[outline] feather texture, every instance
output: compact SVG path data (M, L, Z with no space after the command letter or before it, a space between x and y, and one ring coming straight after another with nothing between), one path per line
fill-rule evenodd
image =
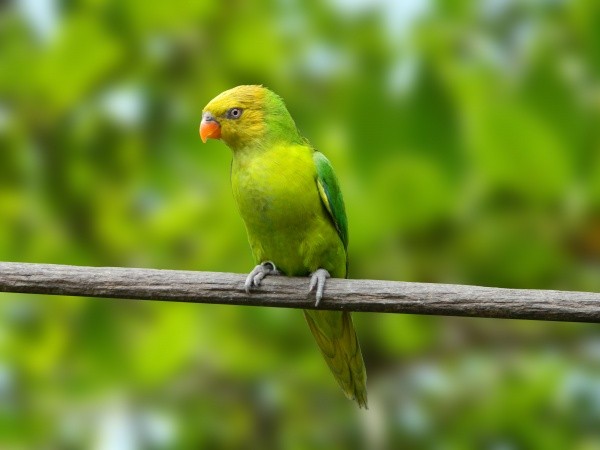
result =
M233 151L231 178L233 194L246 227L250 244L256 264L271 260L282 274L292 276L305 276L321 268L326 270L334 277L347 277L348 226L342 194L330 163L324 155L315 151L299 133L281 98L267 89L259 86L241 86L224 92L209 103L204 110L220 121L222 139ZM356 400L361 407L367 407L366 372L357 337L349 312L304 310L306 321L331 371L347 396ZM244 113L236 120L228 118L227 111L239 107Z
M360 348L350 313L346 312L310 310L304 310L305 317L311 331L327 363L335 378L347 397L356 401L360 407L367 408L366 373Z

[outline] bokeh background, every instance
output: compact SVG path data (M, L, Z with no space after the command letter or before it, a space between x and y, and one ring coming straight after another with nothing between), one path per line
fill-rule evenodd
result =
M593 0L487 0L476 2L417 0L251 1L15 0L0 4L0 260L12 261L246 272L254 265L229 187L229 150L219 141L202 145L197 133L202 107L220 91L244 83L262 83L282 95L302 132L333 162L344 192L350 224L350 277L532 288L600 291L600 3ZM299 311L291 310L5 294L0 296L0 447L64 449L271 448L600 449L600 331L597 325L376 314L354 315L369 374L370 409L366 413L344 398L323 361Z

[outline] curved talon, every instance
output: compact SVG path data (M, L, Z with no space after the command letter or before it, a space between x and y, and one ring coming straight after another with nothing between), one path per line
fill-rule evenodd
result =
M263 279L268 275L275 275L279 274L279 273L274 263L270 261L267 261L257 265L249 274L246 279L244 285L246 293L250 294L250 290L253 286L258 287Z
M321 268L312 273L309 288L309 293L313 291L316 286L316 300L315 307L318 307L323 295L325 283L327 278L330 278L330 273L326 270Z

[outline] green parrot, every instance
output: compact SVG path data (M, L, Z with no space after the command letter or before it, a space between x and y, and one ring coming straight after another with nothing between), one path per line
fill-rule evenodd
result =
M231 181L233 194L246 228L251 249L257 266L249 273L245 283L246 291L258 287L266 275L310 276L309 292L315 291L316 307L322 298L326 279L331 276L341 278L347 276L348 258L347 254L348 238L347 221L344 203L337 179L330 163L324 155L314 149L298 130L282 99L275 93L259 85L242 85L223 92L209 102L203 110L199 132L203 143L210 139L220 139L232 150ZM316 310L304 310L305 318L332 373L348 398L356 400L359 406L367 408L366 372L360 348L349 312Z

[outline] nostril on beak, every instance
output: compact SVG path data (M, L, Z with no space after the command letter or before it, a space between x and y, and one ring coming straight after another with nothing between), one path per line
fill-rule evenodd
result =
M205 122L216 122L216 120L213 115L209 112L205 112L202 117Z

